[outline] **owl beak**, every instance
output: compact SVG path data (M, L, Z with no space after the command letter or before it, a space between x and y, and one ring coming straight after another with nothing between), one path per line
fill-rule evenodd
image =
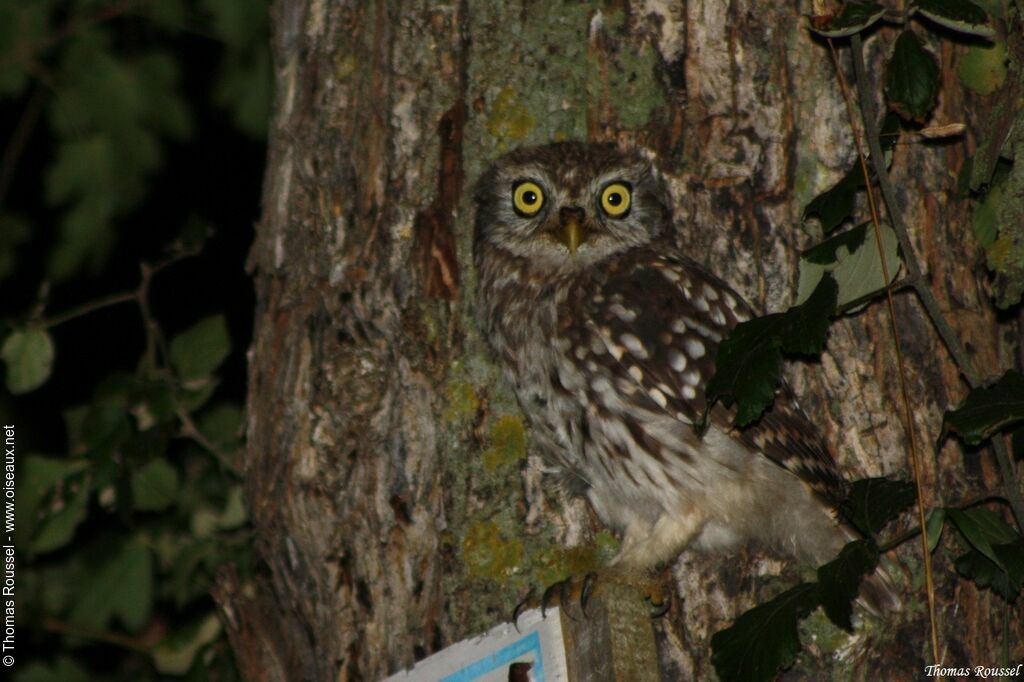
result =
M587 230L583 221L584 213L582 209L577 207L567 207L560 210L560 225L556 236L557 240L569 250L570 254L575 255L581 243L585 242L587 235Z

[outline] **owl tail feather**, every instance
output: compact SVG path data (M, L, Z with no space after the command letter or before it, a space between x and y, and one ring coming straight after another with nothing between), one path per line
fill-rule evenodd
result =
M865 610L877 617L882 617L887 614L902 611L902 603L892 582L880 565L872 574L865 576L860 585L859 595L857 601Z

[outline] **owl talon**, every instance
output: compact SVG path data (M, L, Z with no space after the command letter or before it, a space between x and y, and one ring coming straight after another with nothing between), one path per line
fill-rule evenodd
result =
M573 586L573 580L570 578L555 583L547 588L541 598L541 609L542 617L546 617L546 610L550 606L557 600L558 604L562 606L564 610L571 619L578 620L577 618L573 617L567 606L571 602Z
M656 602L653 596L646 596L645 601L650 605L650 610L649 615L652 620L661 618L668 613L671 608L671 597L665 599L661 602Z
M522 614L530 605L533 600L535 593L535 588L531 586L526 595L515 607L512 614L512 621L515 629L519 633L518 620Z
M597 573L591 572L585 575L581 586L580 603L581 610L586 617L590 617L587 611L587 607L594 590L598 577Z

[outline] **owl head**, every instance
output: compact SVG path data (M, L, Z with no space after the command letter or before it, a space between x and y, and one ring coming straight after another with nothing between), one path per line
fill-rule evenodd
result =
M649 162L634 151L623 151L612 145L574 142L561 142L517 149L500 157L479 181L475 196L477 206L474 249L478 260L497 253L525 260L532 268L568 274L593 266L624 251L649 244L666 235L671 219L671 205L667 190Z

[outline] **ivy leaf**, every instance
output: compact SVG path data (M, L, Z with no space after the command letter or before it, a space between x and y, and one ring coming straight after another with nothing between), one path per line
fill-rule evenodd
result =
M742 427L757 419L771 402L780 376L782 353L814 355L824 348L831 316L835 309L837 286L830 275L824 276L808 300L782 313L772 314L740 323L719 347L716 362L716 373L709 383L707 391L709 408L716 400L722 400L728 405L737 404L736 424Z
M179 486L179 479L177 470L164 459L154 459L135 472L131 479L132 498L135 509L142 511L162 511L172 504L177 497Z
M1024 419L1024 377L1017 370L1009 370L1000 378L986 387L973 389L958 408L945 412L943 434L954 431L968 444L973 445L979 444L1001 430Z
M177 336L170 343L170 361L177 374L186 382L204 379L220 365L230 352L230 340L224 316L216 315L205 318Z
M887 223L881 223L882 245L889 277L887 281L884 275L874 228L871 223L865 223L829 239L802 253L800 259L800 271L797 300L798 304L807 299L825 273L830 273L838 285L837 306L843 306L882 290L896 278L900 267L897 236Z
M989 588L996 592L1009 602L1013 602L1024 586L1024 539L1017 538L1016 542L992 546L993 551L1000 560L999 564L992 561L975 548L957 558L955 564L958 572L970 579L982 588Z
M852 633L852 603L858 594L861 580L877 566L879 557L878 552L872 541L863 539L853 541L844 546L836 558L818 568L817 572L821 591L821 602L827 616L838 626Z
M857 480L851 483L847 497L841 506L848 520L867 536L874 536L888 523L913 504L916 498L915 486L908 482L881 477Z
M810 20L810 27L813 32L824 37L831 38L847 37L862 31L880 20L884 14L885 8L878 4L871 2L854 2L845 3L837 13L812 16Z
M897 39L893 54L887 66L886 81L886 92L890 108L904 119L924 124L936 104L939 87L939 71L938 66L932 54L923 48L918 38L910 31L903 31Z
M33 327L13 331L6 339L0 351L0 355L6 365L6 386L11 393L16 395L30 392L45 383L51 374L55 352L52 337L45 329Z
M781 594L769 602L759 605L739 616L729 628L716 632L711 639L713 664L720 679L726 682L740 681L753 682L774 680L778 670L792 665L800 648L797 623L819 605L820 589L816 583L801 583Z
M1011 543L1019 538L1012 527L1007 524L998 513L990 509L984 508L972 508L967 510L947 509L947 515L949 519L957 528L970 545L1001 568L1005 569L998 555L993 549L993 545Z
M968 0L920 0L917 4L917 12L945 27L958 32L990 39L994 37L995 32L988 22L989 18L987 12Z

